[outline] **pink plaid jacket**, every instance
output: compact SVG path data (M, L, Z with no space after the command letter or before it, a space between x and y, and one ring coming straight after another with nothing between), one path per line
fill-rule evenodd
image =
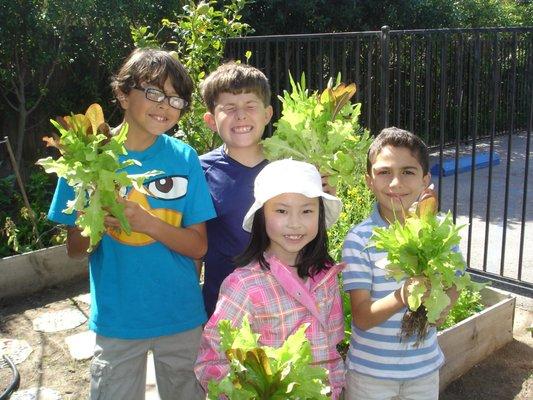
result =
M217 327L219 321L225 319L232 321L232 326L240 326L245 315L247 315L253 331L261 334L259 341L262 345L278 347L305 322L310 324L306 331L306 336L310 342L315 363L329 370L329 377L333 399L337 399L344 385L344 363L336 348L336 344L344 338L344 327L342 305L337 276L345 264L340 264L318 274L311 279L310 290L291 273L287 266L273 256L267 259L270 266L270 271L262 270L258 262L237 269L224 280L214 313L205 326L195 367L195 374L205 389L210 380L220 380L228 373L229 367L225 354L219 348L220 338Z

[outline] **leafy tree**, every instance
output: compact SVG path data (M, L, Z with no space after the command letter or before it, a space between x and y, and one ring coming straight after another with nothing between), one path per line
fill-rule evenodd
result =
M51 130L49 116L84 110L90 102L101 101L105 108L110 108L112 95L108 87L109 78L133 47L130 31L130 26L153 25L165 17L173 17L183 4L185 0L163 0L156 2L147 2L143 0L74 0L67 2L60 0L15 0L1 2L0 9L0 109L15 114L9 119L17 122L6 124L14 129L10 134L15 145L17 162L21 164L25 142L29 134Z
M438 0L309 0L304 2L296 0L262 0L250 4L243 13L243 20L253 25L259 35L299 33L336 32L378 30L384 25L388 25L393 29L468 28L487 26L500 26L531 25L533 20L533 11L531 1L499 0L468 0L460 1Z
M50 1L46 2L29 0L19 0L17 1L4 1L0 6L0 18L3 22L0 26L0 91L5 102L15 114L17 120L16 161L20 165L26 131L26 127L29 115L33 113L47 95L52 78L59 66L68 60L65 50L65 45L69 29L87 9L88 1L73 1L67 4L57 1Z

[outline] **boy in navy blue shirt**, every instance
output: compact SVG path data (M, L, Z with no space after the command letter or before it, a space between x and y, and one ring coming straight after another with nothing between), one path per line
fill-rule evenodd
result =
M243 230L242 223L245 214L253 202L253 187L255 178L267 163L260 143L266 126L270 121L273 111L270 105L270 86L267 78L261 71L249 65L230 62L220 66L206 78L201 87L202 96L208 110L204 117L206 124L221 137L224 145L200 157L201 162L218 217L206 222L208 237L208 251L204 258L205 274L203 292L208 317L213 313L217 300L221 283L234 269L233 258L245 250L249 240L249 233Z

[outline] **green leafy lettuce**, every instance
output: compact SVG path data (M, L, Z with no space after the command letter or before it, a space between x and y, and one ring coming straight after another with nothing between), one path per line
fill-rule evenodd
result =
M275 400L300 399L327 400L330 388L324 383L328 381L327 372L324 368L309 365L312 361L311 347L305 335L305 331L309 324L304 324L277 349L258 345L259 334L254 334L246 316L240 328L232 328L230 321L224 320L219 322L218 327L221 337L221 347L225 352L230 365L230 370L227 376L220 381L210 381L208 385L208 392L207 399L218 399L221 395L233 400L257 400L268 399Z
M60 177L64 178L73 189L76 197L67 204L67 208L63 211L68 214L77 212L76 224L82 231L82 236L90 238L90 244L89 251L97 245L105 231L104 221L105 215L112 215L120 221L121 227L127 233L131 232L129 224L124 214L124 206L116 201L119 189L133 184L141 190L143 180L147 177L157 175L158 171L152 171L142 175L130 176L122 169L133 164L141 165L134 160L119 161L119 157L127 154L124 144L127 136L127 124L123 125L117 134L111 135L109 126L105 123L102 108L97 104L92 104L85 113L68 116L50 121L59 132L61 136L43 137L48 146L58 148L62 155L55 161L51 156L38 160L37 164L42 166L47 173L55 173Z
M284 91L283 97L279 97L282 103L282 116L275 125L275 131L272 137L266 139L262 142L266 158L270 160L289 158L308 162L315 165L323 175L329 175L329 183L335 187L340 180L350 186L355 184L358 174L362 172L365 164L367 150L370 144L370 139L368 131L362 128L358 122L362 104L351 104L350 99L356 92L355 84L346 85L340 82L340 74L334 87L332 78L329 82L327 87L320 95L317 91L310 93L306 86L305 75L303 73L299 83L295 83L290 75L291 93Z
M436 215L436 201L432 196L425 201L421 201L417 210L410 212L403 224L398 219L385 228L374 228L371 242L376 248L387 252L386 267L387 274L392 277L398 282L408 278L416 278L407 288L407 295L408 308L412 311L417 311L421 305L425 308L428 323L435 323L439 318L442 311L451 303L446 291L454 285L460 291L467 287L477 289L483 286L472 281L470 275L465 271L466 265L461 254L455 250L460 242L459 232L462 226L455 226L450 212L444 215ZM428 209L427 204L432 204Z

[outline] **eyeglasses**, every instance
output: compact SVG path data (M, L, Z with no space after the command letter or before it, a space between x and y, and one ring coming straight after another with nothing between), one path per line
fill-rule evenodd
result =
M173 108L180 110L184 109L188 103L187 101L177 96L167 96L163 91L153 88L134 87L132 88L137 90L144 91L146 99L155 102L159 103L163 102L167 97L169 101L169 105Z

